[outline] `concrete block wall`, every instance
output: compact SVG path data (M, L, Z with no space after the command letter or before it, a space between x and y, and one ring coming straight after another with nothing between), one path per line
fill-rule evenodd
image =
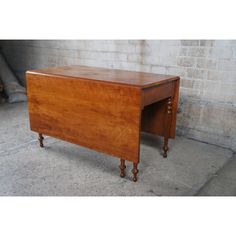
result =
M209 143L229 148L236 151L236 40L51 40L45 41L35 40L25 41L0 41L3 52L14 70L24 85L24 72L29 69L75 64L92 66L158 73L178 75L181 77L180 102L180 107L177 122L177 127L178 134Z

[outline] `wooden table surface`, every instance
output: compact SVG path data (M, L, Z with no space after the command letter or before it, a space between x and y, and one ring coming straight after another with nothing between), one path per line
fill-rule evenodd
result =
M44 75L54 75L67 78L76 78L90 80L97 80L103 82L121 84L123 84L145 88L157 85L171 81L175 80L179 77L171 75L165 75L150 73L138 72L122 70L114 69L108 69L104 68L92 67L73 65L75 66L54 67L35 70L31 70L31 73L39 74Z

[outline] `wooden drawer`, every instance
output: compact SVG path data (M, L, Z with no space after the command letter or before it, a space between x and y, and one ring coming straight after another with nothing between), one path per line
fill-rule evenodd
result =
M160 85L153 87L147 88L143 90L143 107L159 101L169 97L173 96L174 92L174 82L169 82L171 83L168 83Z

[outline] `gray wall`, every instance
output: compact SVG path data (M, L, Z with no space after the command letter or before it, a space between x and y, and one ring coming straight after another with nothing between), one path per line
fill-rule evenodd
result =
M232 40L223 41L221 40L150 40L91 40L60 41L56 40L44 41L35 40L37 41L0 41L3 51L12 67L24 84L24 74L25 70L43 67L77 64L110 68L115 68L167 74L172 74L181 76L180 102L180 112L177 119L178 129L178 134L184 135L191 138L218 145L230 148L236 151L236 41Z

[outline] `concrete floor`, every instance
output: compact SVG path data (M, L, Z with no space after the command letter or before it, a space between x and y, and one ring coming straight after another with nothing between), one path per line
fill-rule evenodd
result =
M180 196L203 195L236 195L236 158L230 150L184 138L185 137L178 137L170 143L170 149L168 159L163 159L160 153L162 143L160 138L145 134L142 135L141 156L139 179L137 183L131 182L131 164L127 163L127 177L123 179L119 177L119 160L116 158L108 158L107 155L49 137L45 139L45 148L43 149L38 146L36 133L30 131L28 122L27 103L21 103L19 104L6 104L0 105L0 195L15 196L23 195L32 196L123 196Z

